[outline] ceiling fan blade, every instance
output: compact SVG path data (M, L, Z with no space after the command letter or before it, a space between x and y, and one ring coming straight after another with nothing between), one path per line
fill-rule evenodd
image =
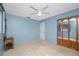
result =
M36 14L38 13L30 13L30 15Z
M49 7L48 5L46 6L41 10L43 11Z
M37 12L38 12L38 10L32 6L29 7L31 8Z

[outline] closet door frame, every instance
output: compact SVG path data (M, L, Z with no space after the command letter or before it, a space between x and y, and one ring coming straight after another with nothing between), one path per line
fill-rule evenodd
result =
M76 50L78 50L78 16L76 16L76 45L75 43L76 47Z
M69 49L70 47L70 15L68 18L68 45L67 45Z
M61 26L62 28L62 39L61 43L63 46L63 20L60 22L62 22Z

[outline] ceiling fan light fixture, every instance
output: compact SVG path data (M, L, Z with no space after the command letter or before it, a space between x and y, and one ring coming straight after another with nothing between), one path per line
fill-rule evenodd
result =
M35 14L39 17L43 15L44 14L50 14L46 12L42 12L49 7L48 6L48 5L43 8L44 9L38 10L32 6L29 7L36 11L36 13L31 13L31 15Z
M40 16L42 16L42 14L40 10L37 15Z

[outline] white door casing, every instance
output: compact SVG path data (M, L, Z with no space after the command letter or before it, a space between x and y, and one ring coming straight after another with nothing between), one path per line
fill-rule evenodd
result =
M40 38L41 40L45 40L45 22L41 22L40 25Z

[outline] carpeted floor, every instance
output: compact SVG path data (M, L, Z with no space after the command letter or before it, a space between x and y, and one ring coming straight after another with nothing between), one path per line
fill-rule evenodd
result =
M67 48L60 46L53 47L49 46L50 45L45 42L40 43L38 42L34 42L32 43L19 45L14 47L14 49L7 50L4 54L4 56L79 56L79 51L76 51L72 49Z

